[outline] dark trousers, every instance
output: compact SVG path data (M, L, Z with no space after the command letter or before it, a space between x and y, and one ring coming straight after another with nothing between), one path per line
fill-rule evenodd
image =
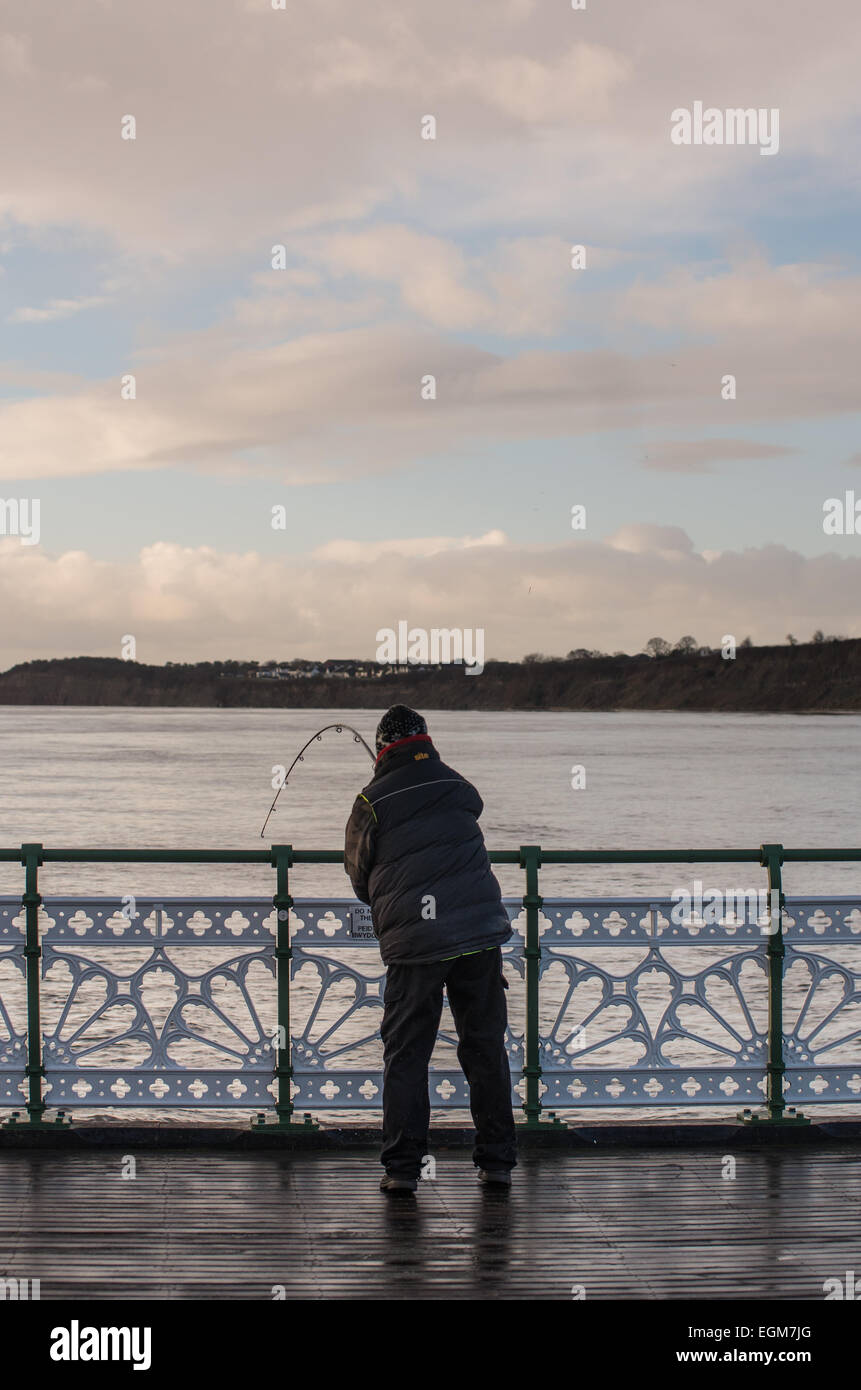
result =
M381 1032L384 1046L383 1138L381 1160L389 1174L418 1178L422 1159L427 1153L430 1112L428 1069L441 1018L443 990L445 984L459 1041L457 1056L470 1088L470 1106L476 1132L473 1160L478 1168L511 1169L517 1162L509 1064L503 1041L507 1015L501 948L497 948L430 964L391 964L387 971Z

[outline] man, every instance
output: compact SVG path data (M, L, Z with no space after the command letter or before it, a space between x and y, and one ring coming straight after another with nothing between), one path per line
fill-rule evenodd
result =
M471 1110L476 1129L473 1159L483 1184L508 1188L516 1158L509 1064L503 1040L507 1016L500 946L513 933L477 822L484 805L475 788L439 758L421 714L397 704L383 716L376 733L377 755L373 779L356 799L346 830L345 866L357 898L371 906L373 924L387 972L381 1032L384 1048L382 1191L393 1193L415 1192L428 1141L429 1118L428 1068L440 1021L445 985L459 1040L458 1059L469 1084Z

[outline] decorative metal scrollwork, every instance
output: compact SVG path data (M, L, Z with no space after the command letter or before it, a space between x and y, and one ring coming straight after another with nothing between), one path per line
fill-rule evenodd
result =
M254 1110L273 1106L277 1037L274 910L269 899L138 899L132 912L104 899L51 898L40 909L45 1099L51 1107L209 1107ZM756 906L716 922L677 918L670 901L618 898L545 900L539 922L541 952L538 1031L542 1102L548 1108L762 1104L767 1043L767 932ZM385 973L366 912L359 904L335 900L297 900L291 912L291 1024L294 1103L301 1109L378 1110L381 1104L382 1060L379 1034ZM787 899L785 911L784 1039L787 1100L814 1103L859 1100L861 1089L861 900L847 898ZM20 1106L25 1097L26 1027L24 916L18 899L0 899L0 1106ZM515 930L502 955L510 984L508 1050L516 1107L523 1098L525 915L518 899L505 902ZM457 1034L446 1006L432 1062L430 1099L435 1109L465 1108L469 1092L456 1059Z

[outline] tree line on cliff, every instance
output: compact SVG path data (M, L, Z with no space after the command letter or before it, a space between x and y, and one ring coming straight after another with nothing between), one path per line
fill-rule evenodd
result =
M462 665L375 670L372 662L301 663L302 679L261 679L259 662L223 661L154 665L108 657L82 657L29 661L0 673L0 705L42 705L318 708L384 708L394 703L437 709L540 710L666 709L711 711L861 711L861 639L827 639L819 632L811 642L788 641L786 645L757 647L743 642L730 657L683 639L673 646L653 638L652 653L603 655L576 648L563 658L531 653L520 662L488 660L481 675L467 675ZM354 664L366 671L362 677L349 673Z

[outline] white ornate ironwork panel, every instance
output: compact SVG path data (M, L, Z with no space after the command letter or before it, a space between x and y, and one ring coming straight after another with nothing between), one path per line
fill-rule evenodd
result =
M274 970L274 912L270 900L162 899L115 900L47 898L40 909L43 1040L46 1099L51 1106L191 1107L196 1105L251 1108L271 1105L276 1033Z
M783 1017L786 1099L796 1105L861 1099L861 897L787 897L783 925L786 946Z
M539 1053L542 1103L546 1108L755 1104L764 1102L767 1048L767 966L765 953L767 917L758 896L753 895L714 920L669 900L605 899L545 901L538 924L541 943Z
M45 1097L50 1106L272 1108L276 1049L275 914L270 899L87 899L48 898L39 909ZM753 894L750 901L712 922L665 899L547 899L540 913L539 1056L544 1108L762 1104L765 1088L768 918ZM291 1024L294 1103L299 1110L380 1110L382 1094L381 1020L385 974L367 908L353 901L297 899L291 912ZM785 912L784 1024L787 1098L792 1104L859 1100L861 1087L861 898L787 898ZM26 1048L24 913L18 898L0 901L0 1106L23 1103ZM516 1107L524 1098L524 911L518 898L504 902L515 931L502 950L509 991L508 1049ZM446 1005L429 1081L433 1108L466 1108L469 1093L456 1059L457 1037Z

